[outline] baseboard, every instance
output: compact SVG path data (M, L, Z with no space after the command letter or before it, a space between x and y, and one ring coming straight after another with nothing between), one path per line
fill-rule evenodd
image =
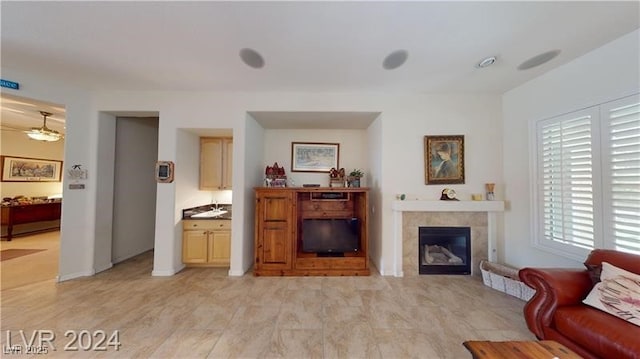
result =
M153 270L152 272L152 276L172 276L176 274L177 272L174 270Z
M237 270L232 270L230 269L228 273L229 276L244 276L246 272L245 271Z
M111 262L108 263L108 264L102 267L97 268L94 270L94 274L97 273L107 270L113 267L113 263Z
M183 264L182 263L180 267L176 269L162 270L158 270L154 269L151 274L153 276L172 276L179 272L185 268L185 265Z
M393 270L393 268L389 270L386 269L382 263L377 263L373 260L370 260L370 265L375 268L377 269L381 276L403 277L404 277L404 274L402 270L397 271Z
M57 282L61 282L70 280L83 277L93 276L96 272L92 270L90 271L80 272L56 276L56 280Z

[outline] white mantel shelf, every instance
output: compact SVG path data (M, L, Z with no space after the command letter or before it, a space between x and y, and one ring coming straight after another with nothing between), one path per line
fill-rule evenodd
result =
M407 201L392 201L392 211L411 212L500 212L504 211L504 201L452 201L438 200L434 201L412 200Z
M496 213L504 211L504 201L469 201L421 200L411 200L405 201L397 200L392 202L392 210L394 213L394 262L393 275L399 277L403 277L403 249L402 216L403 212L487 212L488 250L487 256L490 261L495 261L497 258L497 243L496 220Z

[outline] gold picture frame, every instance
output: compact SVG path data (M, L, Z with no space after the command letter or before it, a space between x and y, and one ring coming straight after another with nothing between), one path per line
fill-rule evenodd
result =
M440 184L465 184L464 161L464 135L452 135L450 136L424 136L424 143L425 175L425 184L429 185Z
M6 156L2 156L2 182L60 182L62 177L62 161L45 159Z

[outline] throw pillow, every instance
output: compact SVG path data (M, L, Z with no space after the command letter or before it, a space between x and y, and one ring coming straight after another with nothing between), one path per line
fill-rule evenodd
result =
M612 265L606 262L602 262L601 282L597 283L582 303L589 305L639 326L640 326L640 275L632 273Z
M602 269L602 265L600 264L596 265L592 264L584 264L587 269L588 273L593 285L597 284L600 280L601 273Z

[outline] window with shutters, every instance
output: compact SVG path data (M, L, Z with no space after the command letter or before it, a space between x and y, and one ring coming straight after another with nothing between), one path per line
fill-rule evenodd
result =
M593 248L608 248L640 254L640 96L634 95L629 97L541 121L535 122L535 132L533 170L533 238L535 246L582 261Z

